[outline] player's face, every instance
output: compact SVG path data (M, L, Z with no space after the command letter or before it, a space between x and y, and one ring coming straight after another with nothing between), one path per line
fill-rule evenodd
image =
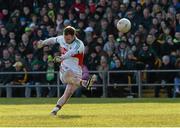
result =
M75 37L76 36L73 36L69 34L70 35L64 35L65 42L69 44L71 44Z

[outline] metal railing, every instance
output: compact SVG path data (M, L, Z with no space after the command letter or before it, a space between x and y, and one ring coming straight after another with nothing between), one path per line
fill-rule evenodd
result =
M99 76L100 73L102 76L101 81L102 79L102 83L95 83L94 86L101 87L102 87L103 92L102 97L107 97L108 91L108 87L113 86L129 86L127 87L137 86L138 88L138 97L141 98L142 96L142 87L145 86L159 86L163 84L159 83L151 83L143 82L142 77L142 73L164 73L162 72L175 73L180 72L180 70L123 70L119 71L90 71L90 74L97 74ZM134 83L130 82L131 83L111 83L110 80L112 79L110 75L113 73L121 73L121 76L118 77L120 77L124 74L130 74L136 77ZM59 72L55 72L57 76L56 81L57 84L55 85L45 85L47 84L36 85L36 87L57 87L57 95L58 97L62 94L60 94L60 89L59 89L62 84L61 83L59 77ZM24 72L0 72L0 76L7 74L24 74ZM45 74L48 72L25 72L29 75L30 74ZM26 87L26 85L10 85L7 87ZM170 86L174 86L174 83L166 83L165 86L167 85ZM3 88L7 86L2 85L2 83L0 83L0 88Z

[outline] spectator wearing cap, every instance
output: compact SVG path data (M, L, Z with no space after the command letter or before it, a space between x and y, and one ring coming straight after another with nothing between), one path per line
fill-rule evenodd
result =
M11 83L12 85L16 85L20 86L21 85L25 85L28 79L27 71L22 62L18 61L16 61L13 66L15 68L15 72L22 72L20 73L19 73L13 76L13 81ZM15 96L25 97L24 96L24 88L14 88L13 92Z
M146 69L153 69L154 67L155 60L156 56L154 52L150 50L152 49L149 49L149 46L145 43L144 43L141 48L138 54L138 60L142 62L143 62L144 65Z
M12 88L10 87L8 87L8 85L11 85L12 80L13 82L13 76L15 75L11 74L4 74L1 76L2 84L5 86L7 86L6 88L6 93L6 97L12 97ZM2 72L14 72L15 71L12 65L12 61L10 59L6 59L4 62L4 67L2 67ZM5 90L4 90L1 88L2 93L5 92Z
M63 23L64 27L70 26L71 24L70 20L69 19L65 19Z
M94 29L93 28L88 26L88 28L87 26L84 30L85 35L85 39L87 39L87 44L92 45L92 43L89 43L88 39L92 39L93 41L93 33Z

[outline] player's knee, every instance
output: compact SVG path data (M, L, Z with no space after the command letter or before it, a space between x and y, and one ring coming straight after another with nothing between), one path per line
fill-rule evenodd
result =
M73 72L69 70L69 72L68 70L65 74L65 77L72 77L73 76Z
M74 76L72 71L67 71L65 75L64 74L64 79L67 84L74 84L75 83Z
M75 82L73 78L74 77L66 77L65 80L67 84L74 84Z

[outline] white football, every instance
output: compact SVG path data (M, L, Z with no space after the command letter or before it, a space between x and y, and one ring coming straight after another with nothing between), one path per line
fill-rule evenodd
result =
M118 31L122 32L123 33L127 33L131 28L131 23L127 18L124 18L120 19L117 23L117 27Z

